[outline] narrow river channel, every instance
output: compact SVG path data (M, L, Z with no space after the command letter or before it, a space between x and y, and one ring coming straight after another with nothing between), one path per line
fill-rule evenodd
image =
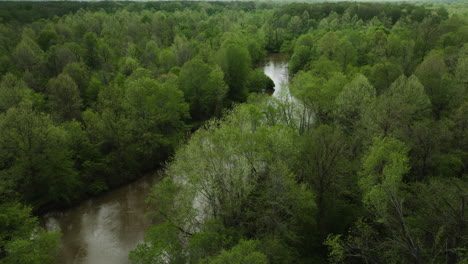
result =
M157 178L149 175L134 182L91 199L84 201L77 206L58 212L51 212L43 216L43 220L47 229L52 230L59 227L63 234L59 258L57 263L64 264L129 264L128 253L139 243L143 241L144 235L149 226L149 220L145 217L146 209L145 200L150 190L151 186L157 182ZM272 95L278 97L282 90L287 89L288 77L288 70L287 57L281 54L270 54L261 68L275 83L275 91Z
M281 95L286 96L290 95L288 87L288 82L289 76L288 71L287 54L270 54L266 59L263 67L261 67L265 74L272 79L275 85L274 89L275 89L272 95L275 97L280 97Z

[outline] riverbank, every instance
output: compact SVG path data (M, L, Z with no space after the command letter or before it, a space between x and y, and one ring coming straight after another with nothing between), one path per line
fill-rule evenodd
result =
M145 232L149 226L149 221L145 216L147 209L145 201L152 186L162 178L155 172L134 180L127 184L73 204L73 206L60 210L56 208L44 214L41 219L43 225L48 231L59 227L63 233L61 250L57 263L106 264L129 264L127 253L143 240ZM265 60L263 65L259 67L275 84L274 97L283 89L288 81L286 54L269 54Z

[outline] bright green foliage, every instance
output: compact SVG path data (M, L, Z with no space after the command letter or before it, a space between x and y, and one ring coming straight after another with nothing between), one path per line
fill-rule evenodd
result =
M185 125L183 121L187 116L188 107L183 100L183 94L176 86L169 82L163 84L159 84L154 80L147 78L141 78L134 81L131 81L126 84L126 88L124 106L127 106L132 124L131 127L134 131L133 135L143 141L146 146L141 146L141 151L150 151L156 149L150 144L159 144L163 146L176 146L179 137L179 133L183 133L185 129ZM166 138L161 142L156 142L163 134Z
M347 81L346 77L336 69L339 67L334 62L326 60L322 60L314 65L314 71L308 72L299 72L293 80L291 87L292 94L297 98L308 108L314 112L319 122L326 122L334 107L335 100Z
M139 62L135 59L131 57L124 57L126 58L122 58L120 65L120 72L124 75L128 77L129 76L139 67Z
M19 203L2 203L0 206L1 211L0 216L0 225L1 229L0 236L0 247L3 251L4 247L13 239L17 237L22 237L22 238L30 236L31 231L37 226L37 219L30 217L31 209Z
M364 157L363 164L363 168L360 174L360 178L359 184L364 194L363 201L366 206L378 213L379 217L385 217L389 206L393 203L397 203L400 199L399 192L402 182L403 176L409 171L407 154L408 150L403 143L395 139L389 138L379 139L381 138L375 138L367 156Z
M55 259L58 252L58 242L61 234L56 231L50 232L40 231L33 234L32 233L33 239L26 237L23 239L17 239L9 243L6 248L9 255L4 259L0 261L0 263L9 264L17 263L32 264L51 264L56 263Z
M93 104L93 103L97 101L99 92L101 90L103 90L103 85L101 81L95 76L92 76L89 81L89 83L85 88L83 98L84 104L85 106L89 106Z
M185 263L182 248L182 242L179 236L177 227L168 222L154 227L149 230L145 237L145 243L138 245L136 249L131 252L129 257L133 264L142 264L175 263L173 264L181 263Z
M304 185L296 183L291 172L283 162L290 156L295 135L290 129L279 124L272 127L263 125L263 115L254 104L237 108L222 121L212 121L203 129L198 130L191 138L190 143L179 150L166 172L170 178L157 185L150 195L150 202L155 208L154 217L170 222L178 228L181 236L190 236L188 251L194 254L193 258L202 258L216 253L223 248L209 242L209 238L227 246L238 236L230 230L240 228L246 233L253 235L269 234L282 239L289 243L295 243L304 239L298 233L303 230L314 230L315 226L311 223L315 208L312 194ZM220 231L219 236L212 233L213 228ZM214 225L209 223L219 223Z
M464 215L466 201L463 197L466 193L466 183L465 179L434 178L425 183L421 182L411 185L417 193L407 193L403 190L409 187L402 183L403 176L409 171L407 154L408 150L401 141L389 138L384 139L376 138L373 145L363 161L363 169L360 174L360 185L364 194L364 203L373 215L367 221L359 220L346 239L342 240L340 236L329 237L326 243L331 249L330 258L336 263L342 263L349 257L353 256L369 262L384 262L445 263L448 259L455 262L464 260L463 252L459 250L466 246L466 240L463 236L460 227L466 225L466 219L460 216Z
M338 123L349 133L353 132L356 126L360 121L364 113L373 103L376 97L376 92L374 87L370 84L365 76L358 74L350 83L346 85L336 99L335 117Z
M305 35L301 35L297 40L295 45L294 52L291 57L289 63L289 71L292 75L293 74L297 73L300 69L304 69L309 61L310 58L312 54L312 49L314 42L314 41L311 35L307 34Z
M331 60L337 56L339 41L338 37L335 32L328 32L317 42L318 48L319 53L327 58Z
M233 248L228 251L223 251L217 256L212 259L204 261L200 263L213 264L234 264L238 263L253 264L268 264L269 262L265 254L258 251L259 245L259 241L240 241L238 245L234 246Z
M174 50L174 54L176 58L177 64L177 66L181 66L186 62L190 60L193 56L194 50L193 52L193 47L185 37L176 36L174 40L173 48Z
M240 233L233 228L226 228L223 224L222 219L215 219L207 221L203 224L200 231L192 235L189 239L189 247L188 252L190 261L194 263L208 256L214 256L218 254L222 249L230 248L236 244Z
M329 235L324 243L324 245L328 247L329 251L328 258L329 263L343 263L343 262L345 258L345 253L340 238L341 240L341 235Z
M46 232L38 228L38 222L36 218L31 216L31 209L13 201L12 203L4 203L0 204L0 253L5 256L0 259L0 263L5 264L21 263L30 264L50 264L55 263L55 258L57 254L58 246L58 242L60 238L60 234L58 231Z

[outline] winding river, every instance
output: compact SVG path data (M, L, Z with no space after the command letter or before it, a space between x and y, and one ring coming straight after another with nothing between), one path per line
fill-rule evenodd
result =
M145 216L146 209L145 200L150 190L151 186L157 182L157 177L148 175L123 187L110 191L102 195L84 201L77 206L58 212L51 212L43 216L42 220L49 231L59 227L63 233L58 263L63 264L129 264L128 253L139 243L143 241L144 235L149 226L149 221ZM278 97L283 91L287 92L288 74L288 65L286 61L286 56L279 54L270 54L261 68L275 83L275 89L273 96Z

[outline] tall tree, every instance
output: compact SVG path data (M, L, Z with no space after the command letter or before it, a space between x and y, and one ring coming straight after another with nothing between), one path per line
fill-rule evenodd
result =
M229 87L228 98L234 101L242 102L246 100L248 91L247 88L247 83L251 62L250 56L247 49L241 42L230 40L226 40L223 44L219 52L219 63L225 75L225 80Z
M49 80L47 89L49 102L52 116L60 120L68 121L81 118L81 107L82 101L78 87L72 78L66 74L61 74L55 78Z
M10 107L18 105L27 96L32 94L32 92L27 86L25 82L19 79L11 73L7 73L7 74L3 76L0 82L0 112L7 111Z
M17 107L13 107L0 116L0 148L6 150L1 153L1 159L8 162L2 164L2 175L13 178L16 188L22 195L26 201L36 206L40 206L49 202L64 203L70 202L77 195L76 190L79 184L78 176L75 170L68 145L66 131L52 123L51 119L46 115L35 111L29 103L23 103Z

